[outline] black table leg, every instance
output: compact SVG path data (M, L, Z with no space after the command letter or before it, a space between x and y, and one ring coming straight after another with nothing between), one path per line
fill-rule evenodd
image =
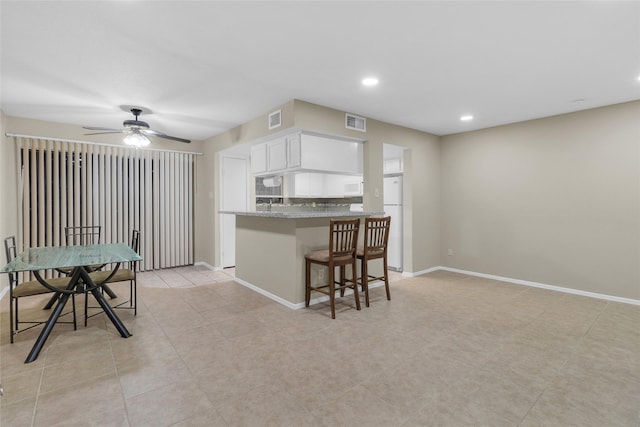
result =
M131 333L126 328L122 322L115 313L113 309L108 303L100 291L100 289L90 277L85 267L78 267L74 269L70 283L67 290L75 290L81 279L94 296L102 308L123 338L131 337ZM58 303L46 323L24 363L30 363L37 359L40 352L63 310L65 305L72 294L70 293L61 293Z
M80 276L101 307L107 315L122 337L127 338L131 336L131 333L127 330L125 326L115 313L112 307L108 303L100 291L99 287L95 285L95 283L84 268L80 268Z
M46 310L50 309L55 303L58 299L58 294L54 294L50 299L43 309Z
M47 322L46 323L44 328L35 343L26 360L25 359L25 363L31 363L38 357L39 353L47 339L56 322L69 298L72 294L62 294L58 303Z
M24 363L31 363L37 358L42 348L51 332L71 294L72 293L61 293L58 303L51 314L28 356ZM76 269L73 274L67 290L73 290L77 285L81 276L81 269Z
M107 295L112 299L118 298L117 297L117 296L113 291L113 290L106 285L102 285L102 287Z

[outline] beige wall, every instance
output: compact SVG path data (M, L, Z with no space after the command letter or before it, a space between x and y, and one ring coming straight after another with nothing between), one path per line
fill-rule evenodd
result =
M364 200L365 209L375 211L383 210L383 144L388 143L406 148L404 167L404 249L403 270L407 272L418 272L440 265L440 142L437 136L375 120L368 119L366 132L348 130L344 128L345 112L324 107L297 100L295 110L296 116L295 127L331 134L365 139L364 150ZM378 188L378 197L374 196Z
M442 172L442 236L441 255L444 266L633 299L640 299L640 102L632 102L569 114L443 137L441 162ZM453 250L453 256L446 255L448 248Z
M294 110L294 101L289 101L246 123L214 137L207 139L202 146L203 155L198 160L198 185L201 196L196 198L196 217L195 222L197 232L195 238L196 243L195 248L196 260L216 267L221 265L219 250L220 246L220 228L218 212L220 204L219 193L220 186L219 171L219 152L238 145L257 140L282 131L293 126ZM270 131L268 127L268 114L281 108L282 126Z
M17 199L16 192L16 187L15 148L12 139L5 136L7 129L7 118L1 110L0 113L0 198L3 202L0 206L0 238L3 239L9 236L18 234L17 209L16 203ZM6 274L0 274L0 291L4 289L8 284L8 278ZM5 261L4 244L2 243L1 251L2 251L1 259L3 266Z
M281 132L288 128L301 129L331 135L364 140L364 205L366 210L383 211L382 187L383 183L383 143L390 143L408 148L405 175L405 206L414 208L414 215L409 208L405 218L405 253L404 270L410 272L416 272L440 265L440 198L439 137L429 134L369 119L366 132L344 129L345 112L298 100L294 100L270 111L282 108L283 126L277 130ZM206 141L203 161L207 161L205 182L213 196L213 201L208 205L214 207L206 221L211 222L211 217L218 209L218 180L217 175L218 161L216 154L237 144L254 141L268 136L267 113L237 128ZM219 265L219 257L216 249L219 245L218 225L216 221L214 236L208 235L207 248L203 248L201 253L206 254L204 261L212 265ZM202 224L204 230L208 224ZM376 187L379 195L375 196Z

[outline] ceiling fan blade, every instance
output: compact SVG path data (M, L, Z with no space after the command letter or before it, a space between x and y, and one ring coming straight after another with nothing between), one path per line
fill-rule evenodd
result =
M185 143L189 143L192 141L190 140L181 138L168 135L161 132L149 129L143 129L145 130L141 130L141 132L147 134L166 139Z
M102 127L84 126L83 127L84 129L91 130L111 131L116 132L122 132L125 130L121 129L118 129Z
M119 130L116 130L112 131L97 132L91 133L86 133L83 135L92 135L107 134L124 133L123 131Z

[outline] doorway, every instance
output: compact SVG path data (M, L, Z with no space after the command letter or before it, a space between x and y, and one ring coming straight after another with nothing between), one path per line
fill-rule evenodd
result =
M228 156L222 156L220 173L221 183L220 209L227 211L246 211L248 205L247 162L247 158ZM221 268L235 267L235 245L236 247L235 232L236 216L232 214L220 214L220 243L221 247L220 258Z

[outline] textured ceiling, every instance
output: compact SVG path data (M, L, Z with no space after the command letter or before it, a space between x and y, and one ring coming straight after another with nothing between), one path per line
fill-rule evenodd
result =
M1 1L1 107L6 115L81 125L116 127L131 116L122 110L123 105L137 105L152 111L141 118L157 130L189 139L206 139L256 117L293 98L440 135L448 134L640 99L640 2L369 2L305 1L291 2L135 1L81 2ZM361 78L375 74L381 83L372 89L360 85ZM475 120L461 123L459 116L473 113Z

